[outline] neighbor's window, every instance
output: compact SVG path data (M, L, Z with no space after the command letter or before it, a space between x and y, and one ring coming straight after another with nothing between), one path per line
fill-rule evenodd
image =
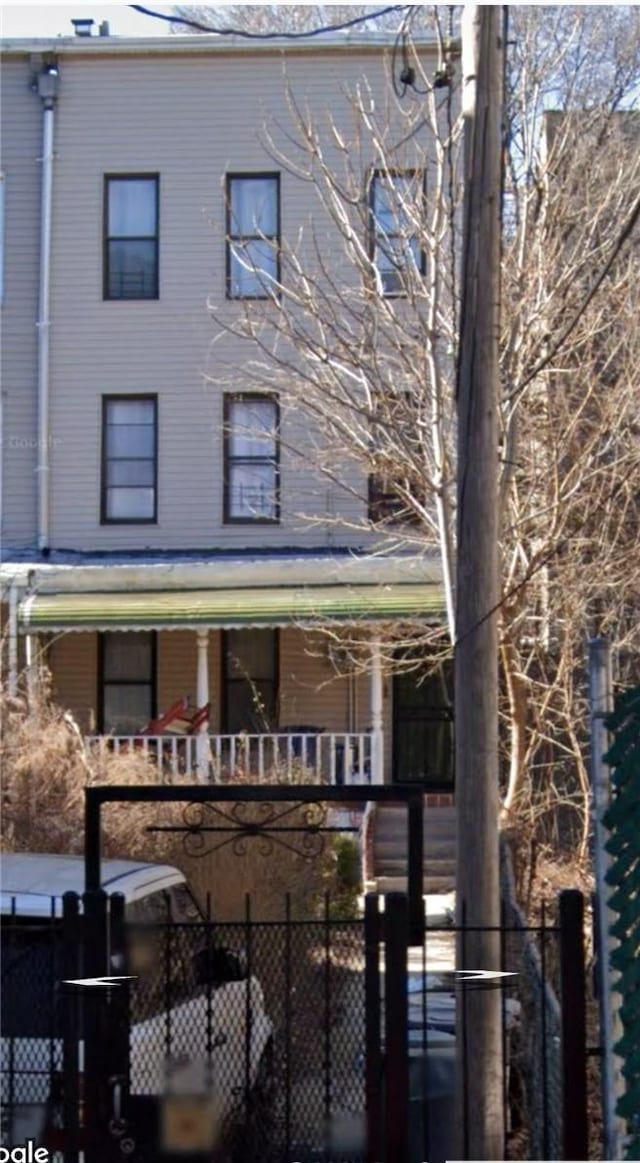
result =
M280 183L278 174L250 175L228 174L227 179L227 236L226 251L227 297L234 299L260 299L270 297L280 277Z
M157 175L128 175L124 176L106 176L105 181L105 223L104 284L103 293L105 299L157 299L159 292L158 267L158 205L159 181Z
M103 401L103 448L101 518L102 523L154 523L157 519L157 401L155 397L105 397Z
M269 396L227 395L225 399L225 469L224 518L226 522L277 522L279 518L279 411L277 399Z
M155 697L156 641L155 632L149 631L123 632L118 631L100 634L99 664L100 684L100 725L102 732L124 735L134 735L152 719L155 713Z
M424 191L424 175L418 171L391 172L387 171L375 171L371 177L370 198L370 231L371 253L376 272L379 289L385 296L398 296L406 294L407 278L411 271L424 274L424 257L416 230L416 218L423 213Z

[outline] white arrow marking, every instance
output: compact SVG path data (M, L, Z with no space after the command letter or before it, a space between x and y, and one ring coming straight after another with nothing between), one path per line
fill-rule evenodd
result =
M457 977L462 980L472 980L485 981L512 976L517 976L518 974L512 971L494 971L472 970L458 970L454 972Z
M63 982L65 984L71 984L81 986L87 986L91 987L96 986L109 987L122 981L135 980L136 976L130 976L124 975L122 976L110 976L92 977L84 979L68 979Z

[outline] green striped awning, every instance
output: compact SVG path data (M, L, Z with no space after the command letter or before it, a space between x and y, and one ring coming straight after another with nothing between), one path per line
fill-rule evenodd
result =
M20 626L24 632L59 632L71 630L150 629L178 629L205 626L217 627L284 626L297 623L371 621L424 618L439 619L444 613L444 598L441 585L427 582L414 583L333 585L193 590L35 594L25 600L20 607Z

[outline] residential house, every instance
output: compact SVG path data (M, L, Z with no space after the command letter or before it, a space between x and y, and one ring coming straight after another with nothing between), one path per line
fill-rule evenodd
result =
M281 415L274 394L247 394L243 379L244 350L225 335L224 358L238 369L234 391L215 392L205 376L218 354L206 300L221 304L229 319L262 291L242 257L259 255L266 266L278 263L280 239L295 235L314 208L309 182L278 168L266 151L261 126L287 122L287 84L320 117L328 102L339 112L343 88L366 83L373 102L388 100L391 40L366 34L299 42L231 42L218 36L114 39L102 25L100 34L4 43L2 64L4 279L2 310L2 576L9 684L14 690L22 668L46 658L56 695L92 741L107 737L109 747L129 746L136 736L156 757L164 779L182 771L202 779L232 778L238 770L266 780L277 763L291 773L297 760L325 780L417 781L436 794L451 790L450 709L442 683L384 671L380 646L392 621L442 620L444 607L438 556L381 554L375 538L355 531L348 507L368 505L366 480L359 499L314 470L313 458L290 454L309 438L299 418ZM341 631L356 632L369 655L369 665L350 670L340 649ZM164 735L195 708L209 708L195 735ZM395 292L386 274L382 292Z

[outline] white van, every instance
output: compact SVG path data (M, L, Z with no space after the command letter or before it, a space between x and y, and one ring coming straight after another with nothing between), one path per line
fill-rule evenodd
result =
M116 859L102 861L102 888L109 894L122 893L131 935L129 972L136 977L131 987L130 1094L145 1100L165 1095L183 1075L182 1089L207 1099L216 1127L226 1134L243 1117L243 1096L270 1086L274 1027L265 1012L263 991L257 978L243 974L241 957L221 947L202 955L206 932L203 915L181 872L172 866ZM54 1019L61 981L62 894L83 891L84 862L77 856L20 853L0 855L0 894L2 921L1 1085L4 1116L3 1144L8 1146L32 1140L59 1150L62 1135L61 1105L55 1101L62 1065L62 1040ZM158 946L171 925L170 962ZM58 1142L51 1140L52 1106L57 1109ZM249 1014L250 1040L244 1037ZM257 1093L251 1107L259 1106ZM82 1068L83 1046L78 1051ZM168 963L171 982L166 981Z

